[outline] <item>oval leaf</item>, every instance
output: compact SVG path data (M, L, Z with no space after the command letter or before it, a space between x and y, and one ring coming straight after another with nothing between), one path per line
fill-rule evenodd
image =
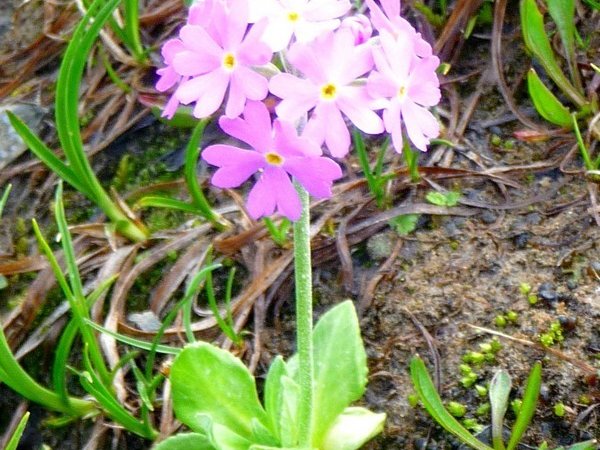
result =
M205 435L197 433L181 433L165 440L153 447L152 450L179 450L183 449L190 450L215 450L208 440Z
M587 103L585 99L573 86L565 76L556 60L548 37L545 30L543 16L536 4L535 0L522 0L520 5L521 21L523 37L527 47L536 57L551 78L559 87L578 107L582 107Z
M172 384L174 409L179 420L196 432L203 432L206 423L201 417L209 416L213 422L235 431L243 437L249 438L252 434L252 419L257 419L264 425L268 424L266 414L259 401L253 376L239 359L228 352L203 342L197 342L184 348L172 364L170 379Z
M553 94L543 83L533 68L529 72L527 77L529 94L537 111L543 118L552 123L567 128L571 128L572 124L570 112Z
M353 402L361 398L365 389L368 374L366 355L361 338L358 320L353 303L348 300L333 308L323 315L315 327L313 337L314 345L315 385L313 427L313 446L319 449L326 434L338 416Z
M374 413L364 408L358 407L349 407L342 414L338 416L326 435L321 448L324 450L357 450L364 444L370 440L382 431L386 417L387 415Z

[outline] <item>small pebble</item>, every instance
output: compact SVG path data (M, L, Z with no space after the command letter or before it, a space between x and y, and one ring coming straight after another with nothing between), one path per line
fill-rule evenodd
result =
M557 294L554 287L551 283L542 283L538 290L538 296L547 303L552 304L556 302L558 298Z
M558 320L563 330L567 331L571 331L575 329L577 325L577 318L568 316L562 316L562 315L558 317Z
M530 238L530 233L526 232L524 232L517 235L513 238L513 242L516 248L519 249L524 249L526 248Z
M595 261L591 263L591 268L595 270L596 272L600 272L600 261Z
M576 280L574 279L570 279L567 281L567 285L568 289L573 290L577 288L578 286L578 284Z
M487 224L492 224L496 222L496 216L492 211L488 210L484 210L480 215L480 217L481 221Z

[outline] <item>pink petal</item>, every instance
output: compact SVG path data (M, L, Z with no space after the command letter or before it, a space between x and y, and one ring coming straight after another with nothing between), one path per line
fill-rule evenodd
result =
M318 88L307 80L301 79L289 74L284 73L274 76L269 82L269 90L275 95L283 99L276 107L276 111L278 116L285 119L294 121L309 110L314 107L318 100L319 94Z
M287 57L291 64L315 84L321 84L328 81L326 72L323 67L323 62L327 62L319 57L311 45L302 43L295 43L288 52Z
M369 134L378 134L384 132L384 127L380 117L369 108L370 97L368 95L365 87L346 87L336 101L337 106L350 120L355 125L362 131Z
M277 207L278 212L285 216L290 220L295 221L299 219L301 215L302 209L301 203L296 190L293 185L287 173L281 168L271 167L267 167L265 170L265 178L268 178L273 192L276 197Z
M392 142L397 153L402 153L403 149L403 139L401 123L401 119L400 104L396 101L390 103L389 107L383 111L383 119L387 132L391 134Z
M348 153L350 145L350 136L345 122L340 111L331 103L323 103L318 105L313 113L309 122L314 121L318 121L320 127L324 130L325 138L325 143L332 156L339 158L344 156Z
M375 98L380 97L388 98L395 97L398 92L398 87L394 80L389 78L385 76L381 73L377 71L372 71L368 77L366 86L368 91L371 96Z
M198 118L207 117L216 111L222 103L229 80L229 75L220 70L216 70L212 72L193 78L186 82L181 84L175 93L177 97L182 103L187 104L196 101L197 103L192 114Z
M305 137L298 137L296 128L292 123L278 119L276 119L273 124L274 137L273 138L273 147L279 151L284 157L305 156L320 156L322 153L320 146L309 139Z
M350 2L346 0L335 0L313 1L308 3L308 5L304 12L304 17L309 21L322 21L341 17L348 11L350 10L351 6Z
M224 44L226 44L224 48L231 49L237 48L243 39L248 27L248 19L249 9L247 0L229 0L229 4L227 10L227 26Z
M241 44L238 48L238 57L241 63L248 66L257 66L266 64L271 61L273 52L269 46L262 41L262 37L264 33L267 23L266 19L264 19L252 26Z
M229 118L236 118L243 112L246 101L246 97L244 93L243 78L235 75L237 71L234 71L231 75L230 79L228 97L225 109L225 116Z
M402 106L402 116L409 138L416 147L422 151L426 151L431 138L439 136L439 124L433 115L426 109L418 105L407 99Z
M203 55L209 55L220 60L223 50L208 33L205 29L200 26L194 25L185 25L180 31L180 37L186 47L193 51Z
M219 68L221 61L213 55L206 53L200 53L188 50L184 50L174 56L173 65L175 71L182 75L189 76L194 76L203 74Z
M294 33L294 27L290 21L283 18L277 18L269 22L261 38L262 41L274 52L279 52L287 47Z
M193 3L189 10L188 15L187 23L191 25L199 25L204 27L208 26L211 20L212 16L212 10L214 6L214 0L204 0Z
M172 67L168 66L157 70L157 73L160 77L156 84L156 89L160 92L164 92L172 87L181 79L180 75L176 73Z
M384 11L388 18L393 18L399 16L401 11L400 0L379 0L382 6Z
M332 20L318 21L300 21L296 24L294 32L297 42L302 43L310 43L316 39L316 38L324 33L331 32L338 28L341 22L337 18Z
M364 75L372 69L374 65L372 50L372 46L368 44L361 45L352 47L351 56L341 63L343 65L342 76L339 80L343 83L346 84ZM348 29L348 33L351 34L351 33Z
M375 2L374 0L366 0L366 5L367 3L369 9L371 21L374 27L379 31L386 29L388 30L392 29L390 20L386 16L381 9Z
M166 64L168 65L172 64L173 59L176 54L180 52L185 50L185 47L183 43L180 39L171 39L166 42L161 49L161 54Z
M219 167L211 179L212 184L221 188L229 188L238 187L261 168L265 165L265 161L261 154L253 151L241 149L232 146L219 144L208 147L202 151L202 159L208 163Z
M246 67L238 67L233 75L240 80L242 85L245 96L251 100L261 101L265 99L269 91L268 86L268 80L262 75Z
M331 197L331 189L333 181L342 177L342 172L339 165L329 158L323 157L296 157L287 159L284 165L284 169L289 173L312 195L318 198L327 198Z
M392 35L386 32L382 32L380 35L381 44L386 60L395 76L395 78L401 82L405 82L408 77L411 62L415 56L414 47L410 40L395 40Z
M263 173L250 191L247 198L246 207L250 216L255 220L261 217L271 215L274 213L276 205L276 200L273 194L272 187L265 178L265 174Z
M172 95L164 107L161 117L166 117L164 118L170 119L174 116L178 108L179 104L179 102L175 95Z
M244 113L244 118L236 118L232 119L225 117L219 118L219 125L224 132L246 143L258 151L265 152L272 148L271 131L271 122L270 115L265 105L261 102L247 101Z
M274 211L276 206L279 212L291 220L299 220L302 210L299 197L286 172L281 168L269 166L265 168L263 174L250 192L247 201L247 208L250 215L255 219L262 216L271 215Z

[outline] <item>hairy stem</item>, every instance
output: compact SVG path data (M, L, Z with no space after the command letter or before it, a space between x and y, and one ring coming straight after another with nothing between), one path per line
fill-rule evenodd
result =
M311 448L313 404L314 356L312 333L313 329L312 310L312 285L310 237L310 223L309 194L296 182L296 187L302 203L302 214L299 220L294 223L294 249L295 271L297 350L299 367L299 379L300 389L298 418L299 424L299 448Z

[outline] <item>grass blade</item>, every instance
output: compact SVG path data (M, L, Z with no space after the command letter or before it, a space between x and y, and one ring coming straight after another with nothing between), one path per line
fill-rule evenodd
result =
M114 332L100 325L95 323L89 319L85 319L85 323L96 330L112 337L122 343L145 350L150 350L154 349L157 353L176 355L180 353L181 349L165 345L159 344L142 340Z
M446 410L438 393L431 379L424 363L417 355L411 360L410 367L411 379L422 403L427 411L440 426L460 439L466 444L477 450L493 450L492 448L479 441L468 431Z
M16 450L18 446L19 442L24 431L30 415L28 410L23 416L20 421L18 425L7 444L4 450Z
M80 180L72 169L63 162L39 139L20 118L9 111L6 111L10 122L14 129L32 152L49 168L76 189L90 199L94 201L94 196L88 189L87 185Z
M210 119L204 119L199 122L194 129L185 151L184 175L188 189L194 205L206 219L212 222L219 228L223 228L222 220L220 216L214 212L203 193L201 188L198 183L196 170L198 161L201 151L200 145L204 132L204 130Z
M516 420L513 426L510 439L505 450L512 450L516 449L532 418L533 418L541 386L541 373L542 367L540 362L537 362L531 370L527 381L520 410Z
M8 200L9 195L12 188L12 184L9 184L5 189L1 198L0 199L0 218L2 217L3 211L4 208Z
M147 196L140 199L135 203L134 208L153 207L166 208L173 209L189 213L195 214L199 214L204 215L202 211L195 206L183 201L175 199L165 197L157 196Z
M580 75L577 67L575 49L575 36L576 32L575 25L575 4L574 0L546 0L548 11L555 23L559 32L564 49L567 56L567 61L571 79L577 88L579 92L583 92Z
M509 374L503 370L499 370L494 376L490 384L489 390L489 394L491 409L492 431L492 439L494 450L505 450L502 435L504 418L508 405L508 400L511 388L511 380Z

